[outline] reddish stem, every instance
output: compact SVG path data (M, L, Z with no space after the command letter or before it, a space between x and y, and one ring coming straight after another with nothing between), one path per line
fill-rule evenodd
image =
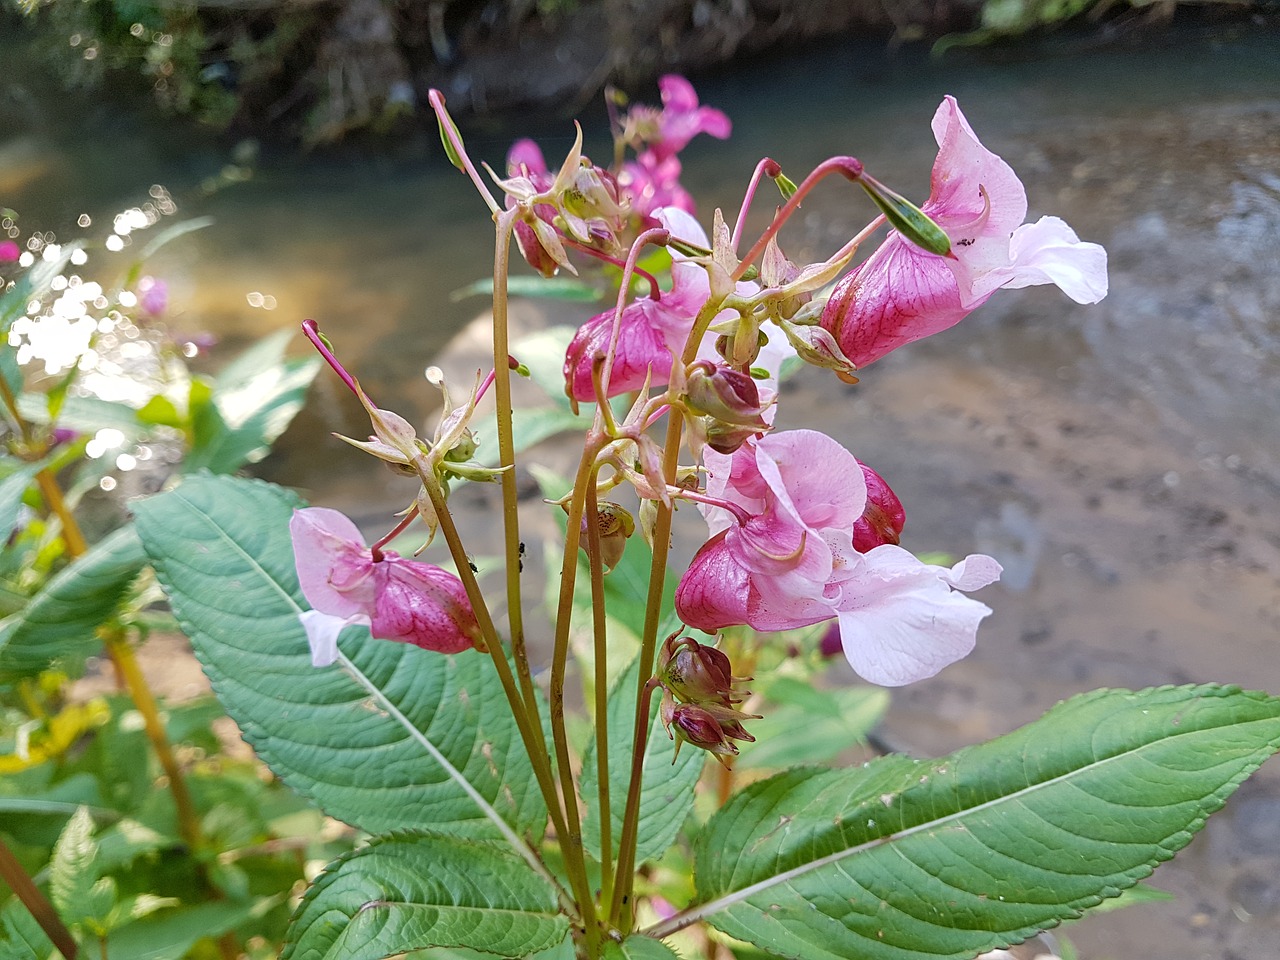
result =
M823 179L830 174L837 173L854 183L861 179L863 172L863 164L852 156L837 156L824 161L811 172L798 187L795 194L785 202L775 215L773 220L742 260L732 276L733 281L740 280L749 266L764 250L768 243L799 206L804 197Z

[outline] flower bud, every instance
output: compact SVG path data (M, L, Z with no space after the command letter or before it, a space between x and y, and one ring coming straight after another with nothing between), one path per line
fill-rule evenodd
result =
M928 252L944 256L951 252L951 239L929 216L908 200L864 173L858 181L892 226L915 245Z
M711 752L720 763L728 768L732 759L739 751L733 740L755 741L753 737L744 730L735 716L742 716L735 711L714 705L678 704L668 692L663 698L660 708L660 716L669 736L676 741L676 756L682 744L687 742L696 747Z
M694 362L687 370L685 405L694 412L705 415L728 424L753 427L755 433L769 428L762 415L768 404L761 402L756 382L747 374L729 367L704 360Z
M854 523L853 546L858 552L865 553L878 546L885 544L898 544L905 520L905 512L902 504L884 480L871 468L859 462L865 478L867 490L867 500L863 515Z
M746 442L769 428L767 424L762 427L751 425L745 426L727 423L708 417L700 420L697 425L705 444L718 453L727 455L736 451Z
M735 681L749 679L732 677L732 666L728 657L717 648L702 644L688 637L677 639L677 635L671 635L665 642L659 658L657 675L663 687L682 702L701 704L716 703L726 706L743 701L745 692L735 689Z

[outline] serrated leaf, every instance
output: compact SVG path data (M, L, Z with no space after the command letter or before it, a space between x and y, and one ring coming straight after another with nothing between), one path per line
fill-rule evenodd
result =
M68 821L55 845L50 865L50 890L53 904L65 923L74 924L91 915L94 907L94 888L99 876L96 865L97 845L92 836L94 824L87 810L80 808Z
M683 749L676 757L675 746L662 725L654 702L642 770L642 788L638 822L636 862L660 858L675 839L694 802L694 791L707 755L692 748ZM608 764L611 817L611 845L615 863L618 855L626 797L630 779L636 704L638 661L633 661L616 682L609 695L607 717L609 760ZM582 797L589 811L583 822L583 839L586 850L598 859L601 846L596 744L593 736L584 754L581 783Z
M318 803L329 815L373 833L416 825L464 835L497 836L499 831L459 782L464 779L516 832L540 834L545 824L545 808L500 684L487 657L474 651L448 656L393 642L370 640L367 628L348 628L338 642L349 664L322 669L313 668L298 613L307 607L298 586L288 522L299 500L274 485L228 477L198 476L173 491L136 504L137 528L174 610L222 704L269 767L291 787ZM434 749L455 769L456 778L432 756Z
M187 473L206 468L217 473L230 473L246 463L262 459L305 402L305 393L322 364L318 356L285 361L284 349L295 336L292 331L284 330L261 341L225 369L213 384L213 403L193 412L195 441L182 466Z
M554 888L523 860L492 844L425 833L380 838L331 864L309 888L291 923L281 960L376 960L423 947L468 947L503 957L524 957L556 946L568 936L569 920L559 909Z
M48 582L23 610L7 619L0 633L0 673L36 673L46 668L56 658L89 652L100 645L94 630L113 614L128 592L130 586L146 564L146 556L132 526L128 524L105 537Z
M663 941L642 935L636 934L628 937L620 943L612 942L607 943L603 952L603 960L680 960L679 955Z
M1233 790L1280 745L1280 700L1231 688L1208 686L1096 692L1062 703L1040 720L1012 734L939 760L915 761L894 755L853 770L799 768L749 786L715 815L697 841L696 880L701 907L695 912L726 933L781 956L825 960L855 956L863 960L966 960L984 951L1020 941L1129 888L1184 846Z

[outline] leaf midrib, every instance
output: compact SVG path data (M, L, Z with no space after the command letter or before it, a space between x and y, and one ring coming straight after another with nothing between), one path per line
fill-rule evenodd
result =
M1261 723L1276 723L1274 717L1229 724L1218 724L1174 733L1095 761L1089 764L953 813L921 823L884 837L880 837L812 860L732 892L693 909L684 915L686 919L703 919L761 893L869 850L938 828L1005 803L1016 802L1041 790L1094 771L1120 759L1135 757L1149 748L1166 745L1180 737L1196 735L1227 726L1242 728ZM657 932L641 931L655 937Z

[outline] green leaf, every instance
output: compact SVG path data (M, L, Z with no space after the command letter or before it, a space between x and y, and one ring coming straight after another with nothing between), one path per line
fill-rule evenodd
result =
M298 499L270 484L227 477L197 476L170 492L136 504L138 530L178 619L221 702L261 757L282 780L339 819L373 833L411 826L427 826L444 832L495 837L499 829L468 793L468 786L517 832L540 834L545 824L545 808L499 681L487 657L473 650L448 657L404 644L369 639L367 628L349 627L339 641L346 662L323 670L313 667L298 613L307 607L298 586L288 524ZM445 769L432 750L451 766Z
M519 453L561 433L572 431L585 431L590 425L590 418L572 414L567 408L553 407L531 409L515 409L512 414L512 428L515 452ZM475 428L480 439L493 438L491 442L486 444L476 459L482 465L492 467L499 463L496 424L492 415L485 423Z
M863 960L956 960L1022 940L1129 888L1184 846L1240 782L1280 746L1280 699L1224 687L1206 686L1127 691L1102 690L1072 699L1022 730L942 759L922 762L894 755L853 770L799 768L747 787L715 815L697 841L696 880L701 907L694 911L728 934L782 956L826 960L855 956Z
M35 475L41 469L42 464L22 464L0 482L0 538L6 540L17 525L20 510L24 495L32 483Z
M235 928L252 917L255 911L255 904L222 901L198 904L193 906L162 910L114 930L107 936L107 956L132 960L181 960L199 940L211 937L215 938Z
M707 755L702 751L687 747L676 757L675 746L662 724L654 702L642 770L642 788L638 823L636 862L660 858L674 841L694 804L694 791ZM609 787L611 816L611 844L615 863L618 855L626 797L630 779L638 677L638 659L621 676L610 692L607 713ZM598 859L601 846L596 742L593 736L584 754L581 783L582 796L589 812L583 823L583 839L586 850Z
M679 960L679 955L663 941L639 934L628 936L622 943L608 942L603 952L603 960Z
M889 692L885 688L866 686L847 687L836 690L822 690L792 678L782 678L771 683L765 694L769 702L755 712L763 714L762 719L752 721L747 725L757 742L742 744L737 769L781 768L798 764L830 761L846 748L862 742L880 720L889 704Z
M195 420L195 442L184 463L184 471L191 472L204 468L219 473L230 473L246 463L256 462L266 456L272 443L280 436L304 404L306 391L321 366L320 357L284 360L285 347L296 337L292 330L283 330L258 343L225 369L213 386L213 404L193 413Z
M52 956L62 956L55 953L53 944L35 919L15 896L6 903L0 913L0 960L48 960Z
M146 564L146 557L133 527L128 525L110 534L50 580L23 610L7 619L0 631L0 673L35 673L45 669L55 658L86 653L100 646L94 630L114 613L127 594L130 586Z
M92 836L94 825L88 810L81 808L71 817L55 845L50 866L50 890L53 903L64 923L75 924L94 912L94 888L99 876L95 862L98 848Z
M507 290L510 296L553 299L581 303L594 303L603 299L603 291L597 287L569 277L550 277L517 275L508 277ZM475 296L491 296L493 292L493 279L487 276L450 292L450 301L457 302Z
M524 957L561 944L569 932L569 920L558 907L554 888L521 859L492 844L427 833L380 838L331 864L309 888L291 923L280 960L379 960L405 951L427 947L469 947L504 957Z
M192 218L170 224L152 237L138 256L138 260L144 262L152 257L161 249L170 242L186 234L211 226L215 222L212 217L205 216Z

